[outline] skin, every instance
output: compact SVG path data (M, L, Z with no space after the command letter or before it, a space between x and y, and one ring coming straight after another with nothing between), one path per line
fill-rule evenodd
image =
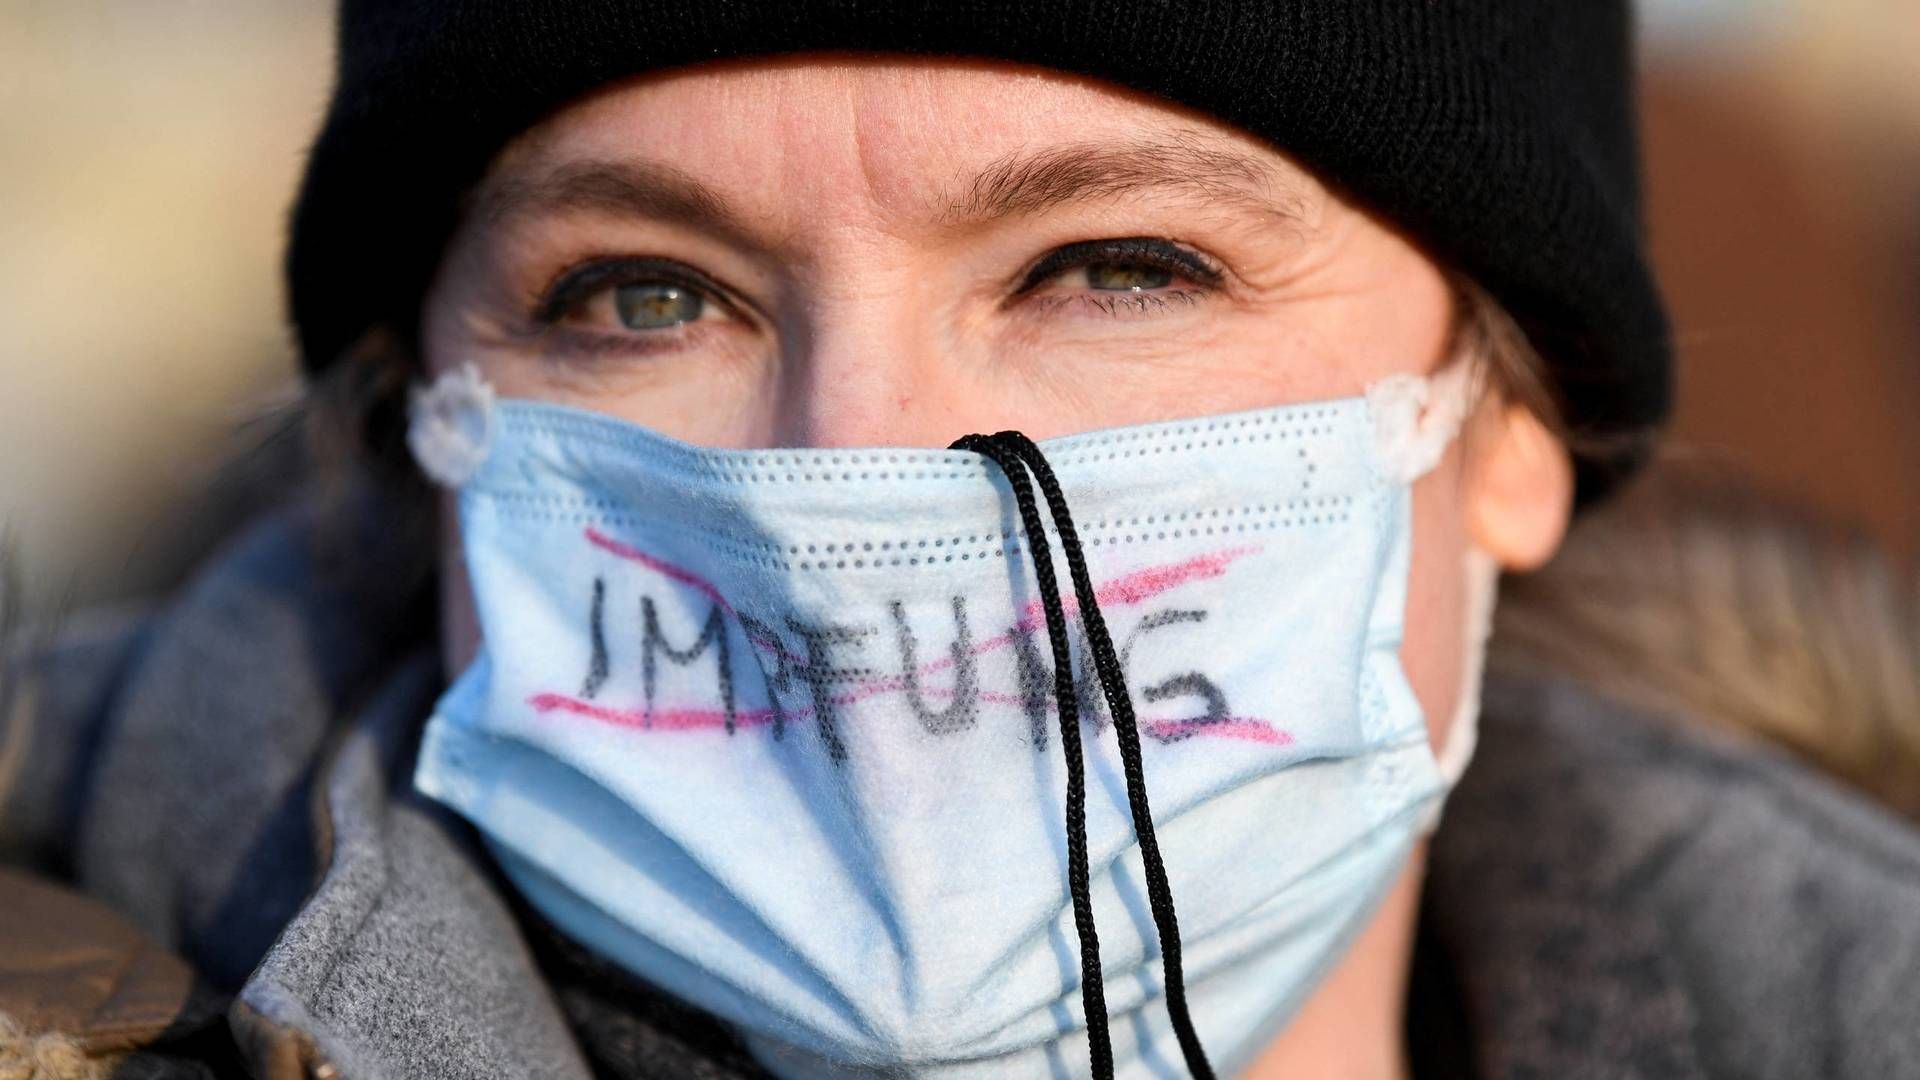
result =
M1273 147L1203 115L1125 90L1041 69L972 62L812 56L688 69L615 85L552 116L503 151L475 193L423 307L421 338L430 372L473 361L503 395L543 398L596 409L694 443L731 447L944 446L962 433L1016 428L1038 437L1355 394L1392 372L1431 372L1449 360L1453 306L1442 268L1388 223L1351 203ZM1464 554L1473 543L1510 570L1532 568L1553 554L1567 522L1572 476L1565 451L1534 416L1489 394L1440 466L1416 485L1408 625L1401 657L1439 746L1461 685ZM1249 1075L1374 1078L1406 1075L1401 1018L1424 848L1352 948ZM446 652L457 671L478 642L465 588L446 592ZM1108 252L1034 283L1033 268L1063 245L1130 238L1151 242ZM686 267L712 288L693 322L633 328L619 306L666 321L693 311ZM448 525L444 581L464 583L456 529ZM631 259L671 260L683 293L665 292L660 267ZM604 259L630 260L616 268L568 274Z

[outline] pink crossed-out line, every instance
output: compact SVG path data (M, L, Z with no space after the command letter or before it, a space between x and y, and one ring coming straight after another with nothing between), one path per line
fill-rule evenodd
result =
M729 721L723 710L711 708L675 708L647 710L612 707L557 693L538 693L529 698L529 705L542 714L558 712L579 716L625 728L656 731L694 731L724 729ZM1256 718L1229 717L1219 720L1188 719L1172 720L1143 720L1140 725L1143 734L1166 741L1193 736L1222 737L1274 745L1287 745L1292 741L1289 735ZM776 716L773 709L737 709L731 721L736 729L768 726ZM983 693L982 699L1004 704L1025 705L1019 696ZM814 710L809 706L788 711L784 717L789 722L810 719Z
M1222 577L1234 562L1258 551L1259 547L1237 547L1136 570L1095 586L1095 600L1101 607L1136 606L1188 583ZM737 609L712 582L693 571L587 526L583 532L588 544L696 590L740 624L750 643L798 668L806 661L788 652L780 642L752 634ZM699 708L645 711L616 709L554 693L540 693L528 702L541 713L558 710L624 726L663 730L692 730L724 727L728 721L721 710ZM1291 737L1259 718L1229 718L1222 720L1167 720L1142 722L1142 730L1163 740L1201 734L1284 745ZM1029 633L1044 621L1044 604L1038 598L1026 604L1011 630L973 645L971 655L978 657L1009 646L1017 635ZM906 691L908 679L900 675L863 679L830 700L837 706L850 705L881 694ZM771 723L777 714L771 709L735 711L734 727L753 727ZM955 666L955 660L950 653L915 666L920 680ZM1024 697L983 691L982 701L1025 707ZM1078 615L1078 598L1065 592L1060 598L1067 617ZM811 706L787 711L788 719L810 718ZM940 688L927 687L922 692L941 697ZM1058 708L1049 698L1048 709Z
M751 644L796 666L804 666L804 661L785 650L781 643L752 633L740 614L713 583L693 572L622 541L608 536L592 526L585 528L585 537L590 544L623 559L637 563L670 579L685 584L708 598L742 627L742 631Z
M1259 547L1239 547L1198 555L1176 562L1142 568L1096 586L1095 601L1102 607L1138 605L1187 583L1222 577L1234 561L1259 551ZM591 545L686 585L708 598L739 623L742 616L713 583L692 571L587 526L584 536ZM972 648L977 657L1009 645L1016 635L1032 631L1044 622L1044 604L1037 598L1023 608L1012 631L987 639ZM805 661L784 649L779 642L748 634L749 641L760 649L787 659L794 667L805 667ZM955 663L949 654L930 661L916 668L921 676L939 673ZM1070 593L1062 593L1061 600L1066 617L1078 615L1078 598ZM905 678L895 677L887 681L898 685L879 687L880 691L905 688Z

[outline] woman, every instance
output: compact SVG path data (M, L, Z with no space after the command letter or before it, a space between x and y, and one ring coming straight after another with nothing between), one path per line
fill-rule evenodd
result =
M645 10L585 2L482 12L458 4L344 5L339 87L293 222L291 294L319 417L350 438L320 453L338 481L250 535L164 616L31 661L22 698L83 740L33 740L18 843L71 852L74 876L235 995L227 1018L254 1071L352 1075L1582 1075L1889 1075L1920 1062L1913 1034L1860 986L1894 987L1920 970L1904 895L1920 865L1913 836L1753 753L1674 737L1561 685L1504 686L1489 711L1481 795L1453 808L1431 879L1427 837L1473 749L1495 570L1532 570L1554 554L1571 515L1641 459L1668 399L1663 319L1638 244L1624 16L1616 7L1286 5L1240 9ZM1732 854L1792 872L1726 884ZM1836 838L1814 853L1772 839L1818 828ZM1775 939L1805 950L1774 961L1752 953Z

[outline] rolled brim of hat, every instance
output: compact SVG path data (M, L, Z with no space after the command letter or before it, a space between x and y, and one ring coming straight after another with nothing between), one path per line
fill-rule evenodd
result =
M1576 453L1579 503L1600 497L1642 463L1671 407L1672 358L1666 314L1644 252L1629 10L1625 0L1553 6L1533 0L1461 0L1440 6L1395 0L1302 0L1228 4L1058 2L1040 7L1018 0L943 0L890 4L819 0L774 4L541 0L480 5L446 0L342 0L336 88L293 211L286 267L290 311L309 373L329 368L374 326L409 329L469 190L504 144L571 100L617 79L719 59L845 51L1000 59L1095 77L1204 111L1266 140L1388 219L1500 300L1547 362Z

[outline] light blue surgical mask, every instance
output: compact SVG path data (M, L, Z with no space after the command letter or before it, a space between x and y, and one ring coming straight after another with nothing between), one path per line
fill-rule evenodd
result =
M1475 664L1443 769L1399 662L1411 544L1409 484L1441 457L1471 398L1462 365L1429 380L1397 376L1361 397L1047 439L973 439L966 449L714 450L690 446L606 416L533 401L497 401L471 368L449 374L416 397L411 445L430 475L458 489L461 535L483 643L476 659L441 699L425 734L415 784L472 820L526 900L565 932L652 983L731 1022L770 1069L791 1076L1156 1076L1243 1068L1290 1019L1396 879L1470 748Z

